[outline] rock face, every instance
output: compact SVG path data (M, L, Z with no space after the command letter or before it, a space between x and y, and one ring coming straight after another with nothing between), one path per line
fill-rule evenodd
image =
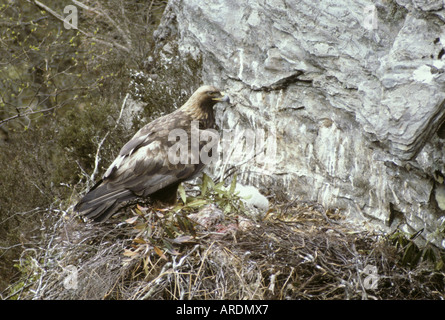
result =
M203 63L203 82L220 86L230 94L233 106L217 109L224 119L219 125L226 130L262 132L277 144L267 150L276 152L276 156L266 155L267 160L274 157L275 163L266 170L260 161L247 161L235 163L242 173L243 180L290 199L317 201L327 207L341 208L351 218L364 218L389 229L400 226L410 233L424 228L422 235L427 239L444 222L445 210L444 162L445 116L445 6L443 0L382 0L378 1L356 0L333 1L255 0L171 0L165 12L163 22L157 33L159 40L175 37L181 52L201 56ZM436 234L433 241L439 245L445 245L445 241Z

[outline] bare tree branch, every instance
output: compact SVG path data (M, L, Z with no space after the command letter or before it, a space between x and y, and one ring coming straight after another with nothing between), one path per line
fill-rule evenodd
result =
M102 146L104 142L110 133L116 129L122 117L123 111L125 107L129 95L128 92L122 103L121 109L117 120L114 127L111 131L108 131L99 143L96 152L95 159L95 163L93 171L89 178L91 182L94 182L95 176L97 174L100 160L100 152L102 148Z
M73 28L76 29L82 34L92 39L97 42L110 47L116 47L128 53L130 52L130 49L114 41L107 41L96 37L91 33L83 30L73 25L63 17L53 10L44 4L37 0L34 0L34 4L46 11L61 21L68 24L69 25Z
M76 0L72 0L73 3L80 7L84 9L95 13L100 16L104 16L116 29L121 35L125 40L128 46L130 47L132 46L130 38L128 37L128 33L124 32L120 27L118 23L109 16L106 12L107 11L101 10L99 11L80 2Z

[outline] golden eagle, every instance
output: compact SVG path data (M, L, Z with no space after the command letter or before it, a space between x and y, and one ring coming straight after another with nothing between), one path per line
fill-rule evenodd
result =
M182 161L171 161L172 148L177 141L172 141L170 133L175 130L186 134L188 138L184 145L189 146L196 142L192 141L193 133L193 123L197 124L197 130L201 131L214 128L215 120L213 107L217 102L230 100L220 90L212 86L203 86L197 89L194 93L182 107L171 113L161 117L142 127L122 148L118 156L105 173L102 179L77 203L74 210L95 221L105 221L127 203L136 199L148 197L153 200L169 204L175 203L177 196L177 189L180 183L193 177L200 172L204 165L202 160L193 158L193 153L188 152ZM200 152L204 144L200 141L198 145Z

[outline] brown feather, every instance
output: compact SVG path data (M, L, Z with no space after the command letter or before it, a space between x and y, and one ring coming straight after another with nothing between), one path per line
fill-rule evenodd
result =
M75 207L76 211L83 215L96 221L105 221L122 207L126 202L135 200L140 197L149 197L169 204L177 200L177 189L180 183L193 177L201 171L203 167L202 161L194 165L190 160L187 164L173 164L168 161L168 149L176 142L168 141L168 136L172 129L182 129L187 133L189 140L187 145L191 146L191 121L199 121L199 130L203 130L213 128L215 121L213 107L222 98L222 94L217 88L210 86L203 86L196 91L182 107L172 113L159 118L141 128L122 148L118 156L105 173L102 180L93 187L79 202ZM200 150L203 144L199 144Z

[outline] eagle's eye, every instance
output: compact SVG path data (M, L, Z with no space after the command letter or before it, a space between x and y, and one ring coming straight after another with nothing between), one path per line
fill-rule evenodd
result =
M220 93L217 91L207 91L207 94L211 96L218 96Z

